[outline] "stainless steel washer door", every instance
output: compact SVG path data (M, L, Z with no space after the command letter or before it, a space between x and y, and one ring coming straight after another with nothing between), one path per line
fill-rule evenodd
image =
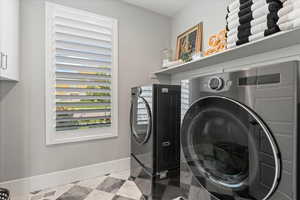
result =
M200 184L204 187L215 197L219 199L246 200L265 200L269 198L275 190L278 184L281 169L279 155L277 147L272 135L263 121L250 109L244 105L238 102L228 98L216 96L213 96L200 99L193 104L191 106L186 113L182 123L181 140L183 152L188 165L194 176Z

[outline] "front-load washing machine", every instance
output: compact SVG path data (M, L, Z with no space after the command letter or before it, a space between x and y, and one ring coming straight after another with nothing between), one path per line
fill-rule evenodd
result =
M298 140L297 119L298 89L298 67L296 62L290 62L275 65L249 69L233 72L229 72L182 81L182 107L181 144L182 155L180 180L183 197L189 200L293 200L298 200L297 170L299 166L297 161Z

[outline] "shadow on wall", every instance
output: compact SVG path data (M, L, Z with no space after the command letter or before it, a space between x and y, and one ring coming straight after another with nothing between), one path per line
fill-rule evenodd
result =
M14 88L17 83L18 82L10 81L0 81L0 103L1 101L12 89L13 88Z

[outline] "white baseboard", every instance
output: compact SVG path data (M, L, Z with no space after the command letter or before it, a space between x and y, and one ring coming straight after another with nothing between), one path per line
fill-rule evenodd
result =
M0 187L9 189L14 196L28 194L29 192L41 190L53 187L70 183L78 180L82 180L90 178L104 175L110 173L125 171L130 169L130 158L126 158L117 160L96 164L66 170L58 171L51 173L35 176L19 179L14 180L0 183Z

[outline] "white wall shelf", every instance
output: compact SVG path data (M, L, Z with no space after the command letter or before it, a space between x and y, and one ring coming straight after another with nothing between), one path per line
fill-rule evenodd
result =
M260 40L243 45L237 47L233 49L231 49L209 56L178 65L174 66L154 72L153 75L158 76L168 76L183 72L189 71L202 68L219 64L255 55L273 51L278 49L285 48L295 45L300 44L300 29L296 29L289 31L281 32Z

